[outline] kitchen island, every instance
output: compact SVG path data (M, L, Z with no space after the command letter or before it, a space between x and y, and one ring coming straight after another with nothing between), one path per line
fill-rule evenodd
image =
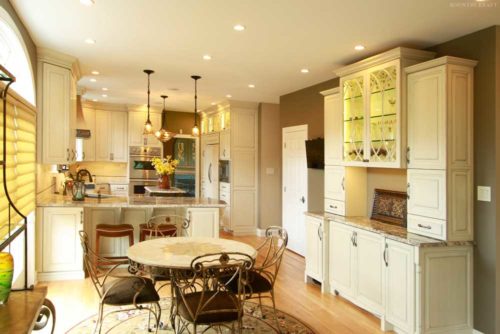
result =
M83 254L79 238L79 231L84 230L89 236L91 247L95 250L95 232L97 224L131 224L134 228L134 242L139 242L139 225L146 223L152 216L165 215L171 216L170 222L178 227L178 235L189 236L219 237L220 212L226 207L226 203L217 199L186 197L122 196L104 196L100 198L87 198L83 201L73 201L70 196L65 196L45 192L37 197L36 242L36 268L38 281L43 281L69 279L80 279L84 277L82 261ZM129 246L127 238L102 238L100 242L100 256L124 256Z

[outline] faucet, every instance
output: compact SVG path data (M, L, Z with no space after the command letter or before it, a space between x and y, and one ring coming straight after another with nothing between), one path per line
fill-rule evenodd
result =
M91 174L87 169L81 169L77 172L76 176L76 180L78 181L81 181L82 175L80 174L87 174L90 183L94 182Z

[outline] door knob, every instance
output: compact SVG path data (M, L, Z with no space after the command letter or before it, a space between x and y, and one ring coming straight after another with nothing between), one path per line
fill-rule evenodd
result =
M300 200L302 203L305 203L305 198L303 195Z

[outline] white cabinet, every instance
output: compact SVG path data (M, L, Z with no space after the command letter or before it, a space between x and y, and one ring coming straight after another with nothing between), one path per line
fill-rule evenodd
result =
M127 162L128 158L127 136L128 122L127 112L119 111L100 110L99 108L96 112L96 129L95 133L96 147L96 161L123 162Z
M473 72L476 61L452 57L443 57L406 68L408 99L408 142L407 155L408 165L408 231L444 240L455 241L473 240L473 129Z
M38 103L41 113L41 131L39 131L39 162L46 164L67 164L76 160L75 142L76 128L76 93L72 90L73 80L71 66L66 67L49 63L41 60L38 64L39 68Z
M414 247L388 239L386 239L384 252L385 278L385 283L384 287L385 293L385 320L407 333L414 333L415 315L415 276L414 253Z
M231 134L229 129L225 130L220 132L220 148L219 155L220 153L219 159L222 160L230 160L230 146L231 141L230 140L230 136Z
M90 130L90 138L78 138L76 152L77 150L77 161L96 161L96 155L96 116L95 109L87 107L83 107L83 119L78 119L77 125L77 129Z
M37 246L39 254L37 258L38 264L38 281L57 279L75 279L84 277L83 266L83 254L78 231L83 230L83 209L79 208L67 208L55 207L39 209L38 213L41 217L38 222L37 235L42 239L38 241Z
M325 156L324 155L325 165L341 165L343 160L343 128L342 105L341 97L339 91L339 87L325 91L320 93L325 96L324 101L324 134Z
M306 245L305 260L305 272L306 282L308 277L309 277L323 284L323 220L315 217L305 216Z
M324 211L343 216L365 216L367 213L366 201L360 200L360 198L366 198L367 194L367 175L366 168L360 167L325 166L324 179L325 177L325 194Z
M224 209L223 211L223 215L221 218L221 226L224 230L229 231L231 230L231 196L230 183L223 182L219 182L219 199L227 203L227 205Z
M187 211L187 216L189 220L189 225L186 231L187 235L191 237L208 237L219 238L219 208L188 208Z
M354 230L346 225L333 223L330 226L329 238L330 236L329 253L329 277L331 289L341 293L347 296L354 296L355 292L354 269L353 264L355 259L354 236Z
M331 199L341 201L345 201L345 167L339 166L325 166L325 197Z
M162 143L155 138L154 134L148 135L143 134L144 129L144 125L146 121L147 117L147 111L143 110L144 111L130 111L128 114L128 146L143 146L158 147L162 147ZM158 130L161 126L161 114L157 112L150 111L150 119L153 126L153 130ZM175 129L168 129L171 130L175 132Z

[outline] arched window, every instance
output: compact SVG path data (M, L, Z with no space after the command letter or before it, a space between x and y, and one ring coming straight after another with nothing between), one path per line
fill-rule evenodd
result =
M9 14L2 8L0 8L0 64L3 66L16 77L16 82L12 84L11 88L22 97L34 106L36 104L35 99L35 85L33 73L27 50L20 33Z

